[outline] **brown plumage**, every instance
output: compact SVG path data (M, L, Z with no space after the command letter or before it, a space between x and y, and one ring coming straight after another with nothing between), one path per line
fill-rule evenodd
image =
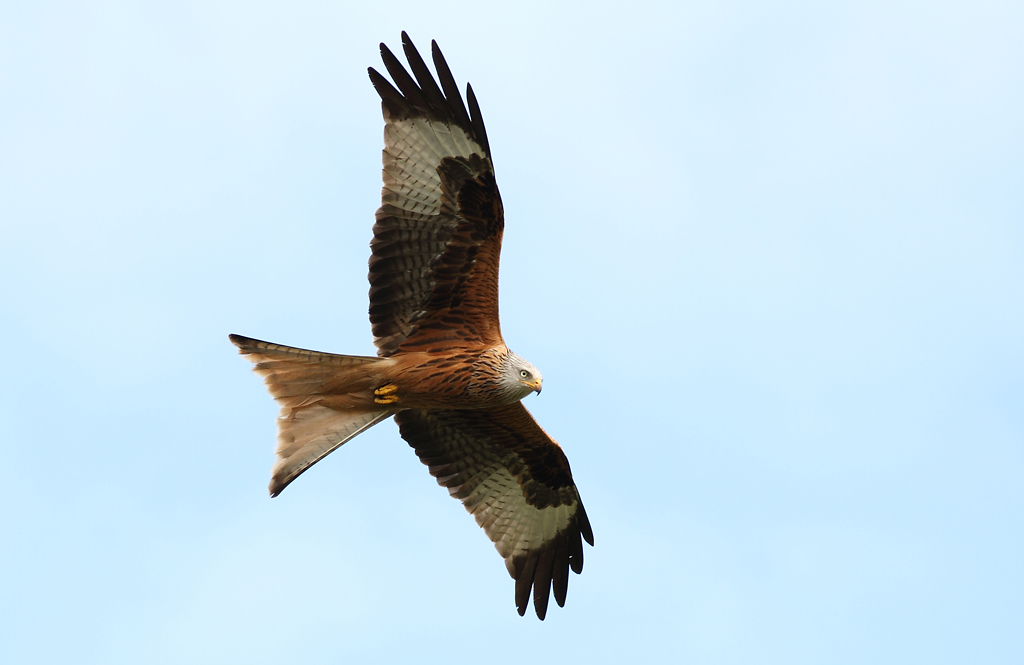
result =
M440 484L461 501L493 541L514 580L517 610L523 615L532 592L537 615L543 620L552 586L557 604L564 605L570 569L579 574L583 565L582 539L593 545L592 531L562 449L542 430L519 401L531 392L541 392L540 371L505 347L500 331L498 312L498 272L504 217L483 121L472 87L467 86L468 112L440 49L431 43L438 84L404 31L403 46L412 75L382 43L381 56L395 85L371 68L368 75L382 100L385 129L382 204L376 215L369 267L370 317L378 357L335 355L287 347L235 335L229 337L253 363L281 408L276 462L271 473L270 494L275 496L300 474L349 439L393 414L401 433Z

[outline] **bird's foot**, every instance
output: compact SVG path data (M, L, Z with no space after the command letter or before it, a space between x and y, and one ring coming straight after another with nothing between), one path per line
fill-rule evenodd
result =
M399 398L397 394L398 386L392 383L390 383L374 390L375 399L374 400L375 403L384 405L391 404L398 402Z

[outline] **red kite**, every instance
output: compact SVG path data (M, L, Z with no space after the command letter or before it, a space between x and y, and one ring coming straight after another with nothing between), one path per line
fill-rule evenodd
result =
M523 616L532 590L537 616L545 617L551 586L558 606L564 605L570 568L579 574L584 564L581 538L593 546L592 530L562 449L541 429L520 401L532 392L541 393L542 376L534 366L511 351L501 337L498 313L498 273L504 218L485 129L473 90L467 85L468 112L448 66L435 41L431 47L440 87L405 32L401 35L412 76L383 43L380 52L394 85L370 67L369 76L381 99L385 126L382 203L376 214L369 266L369 313L378 357L345 356L292 348L235 335L229 337L252 362L280 407L277 450L269 490L274 497L298 476L348 440L393 415L402 435L439 483L463 503L496 546L514 580L518 613Z

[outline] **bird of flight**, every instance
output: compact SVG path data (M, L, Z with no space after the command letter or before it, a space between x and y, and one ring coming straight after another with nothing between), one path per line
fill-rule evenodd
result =
M564 606L570 569L579 574L583 566L582 539L593 545L593 533L563 451L534 420L520 401L532 392L541 393L542 377L538 369L506 347L500 332L498 312L498 268L504 220L486 133L474 91L467 85L468 112L450 70L435 41L431 46L440 86L405 32L401 33L412 76L384 44L380 45L383 62L395 85L369 67L370 80L380 96L385 123L382 204L377 212L369 262L369 314L378 357L339 355L298 349L231 334L230 339L253 363L280 407L276 456L269 489L273 497L316 462L373 425L393 415L402 435L439 483L462 502L495 545L515 583L515 601L520 616L524 614L532 591L537 616L544 620L551 588L559 606Z

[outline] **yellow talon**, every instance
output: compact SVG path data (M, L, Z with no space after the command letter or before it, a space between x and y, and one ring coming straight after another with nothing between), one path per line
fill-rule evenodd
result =
M400 400L397 394L396 394L399 388L395 383L390 383L374 390L375 398L375 403L384 405L396 403Z

